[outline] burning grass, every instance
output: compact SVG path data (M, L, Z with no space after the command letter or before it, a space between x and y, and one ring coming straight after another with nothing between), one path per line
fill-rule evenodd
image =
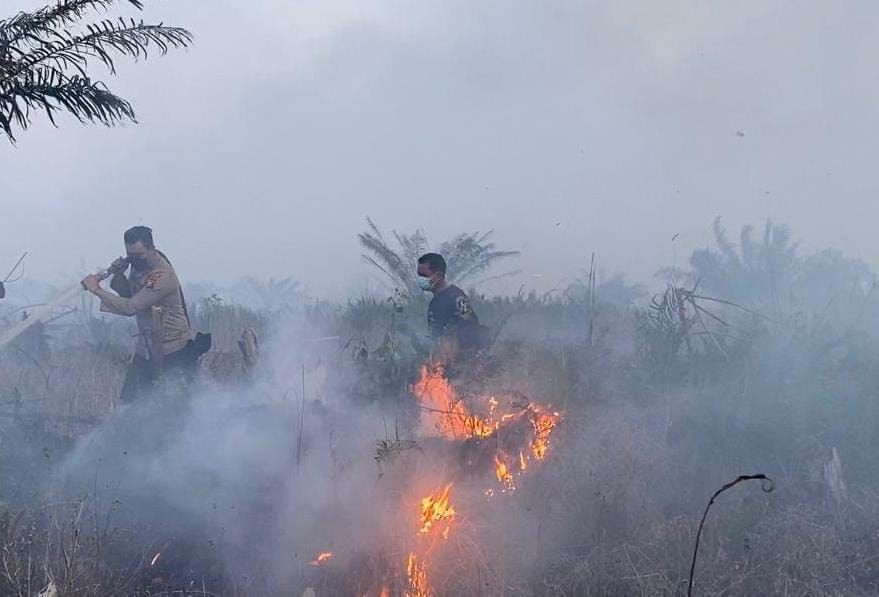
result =
M550 437L561 419L561 415L549 408L529 401L520 395L499 396L493 395L469 397L470 406L446 378L441 367L423 365L418 379L411 389L422 410L421 429L423 434L459 443L484 454L491 450L497 480L506 490L515 487L514 476L526 472L532 460L539 461L545 459L550 446ZM469 454L470 462L485 460L478 454Z
M421 409L420 433L411 439L401 439L396 427L393 440L380 441L376 448L381 471L369 499L363 502L363 516L373 519L374 534L368 544L351 545L350 536L359 532L335 525L337 536L324 544L338 546L331 559L314 558L311 563L330 577L323 585L343 594L425 597L467 591L468 582L480 578L494 586L501 562L493 560L492 549L483 544L500 516L516 516L517 505L511 500L522 480L548 466L562 415L546 406L535 404L516 393L499 393L462 396L439 368L424 366L410 393ZM390 450L391 441L393 446L405 444L413 449ZM357 562L370 561L369 567ZM348 581L358 579L354 586Z
M436 523L445 523L437 526L442 526L444 530L442 531L443 535L447 537L450 527L455 515L455 510L450 504L450 493L452 486L451 482L435 495L430 495L421 499L420 526L419 534L430 534Z
M488 498L496 491L511 492L516 488L516 478L529 470L531 464L546 459L550 446L550 437L562 417L558 413L525 400L521 396L501 398L492 395L471 397L469 406L445 376L441 368L424 365L412 390L422 409L421 431L424 436L438 440L445 446L443 457L458 451L458 457L447 461L442 473L446 478L435 491L415 500L417 517L412 529L412 539L405 541L412 546L406 557L405 568L406 574L404 596L425 597L436 594L433 578L442 574L441 563L445 560L438 553L456 532L456 522L460 511L473 521L478 519L482 511L494 507ZM456 479L463 480L457 500L452 500ZM429 470L427 477L437 477L437 470ZM415 471L416 486L424 485ZM411 478L402 482L412 484ZM479 537L468 537L471 542Z

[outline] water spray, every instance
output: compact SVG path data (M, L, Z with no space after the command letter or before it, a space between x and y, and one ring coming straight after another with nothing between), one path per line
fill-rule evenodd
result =
M54 309L78 295L79 292L85 290L85 286L80 282L70 288L56 298L43 305L35 307L27 318L20 321L4 332L0 336L0 351L8 344L26 331L32 326L46 319L52 315ZM96 273L99 280L104 280L115 272L113 265Z

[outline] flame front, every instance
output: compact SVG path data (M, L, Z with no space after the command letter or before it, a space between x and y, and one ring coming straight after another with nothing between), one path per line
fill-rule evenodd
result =
M436 432L445 437L488 437L495 431L490 422L468 412L466 407L440 369L423 365L419 379L413 386L413 391L420 401L424 410L422 418L423 424L430 433Z
M520 447L515 445L509 454L498 444L495 460L495 473L498 481L507 489L514 488L514 476L527 470L530 459L544 460L549 450L549 440L561 417L558 412L551 412L536 404L522 404L521 400L506 399L506 409L495 396L489 396L486 400L488 414L484 417L470 412L444 374L441 368L423 365L419 379L412 387L413 392L420 402L423 409L422 420L425 431L451 439L466 438L493 439L509 427L520 425L530 426L530 439ZM518 460L515 454L518 448Z
M553 430L557 424L560 417L558 413L548 413L532 410L532 415L531 419L534 430L534 437L531 443L531 449L532 453L536 459L541 460L545 457L549 446L549 437Z
M444 521L448 522L447 527L443 534L446 538L448 535L448 529L455 515L455 510L450 506L449 497L452 485L450 482L438 495L427 496L421 500L420 525L420 534L428 534L431 530L436 522Z
M537 405L523 402L518 395L507 397L483 396L483 415L471 412L444 375L442 369L426 365L421 368L421 377L411 388L422 406L422 428L424 432L451 440L476 439L475 445L490 446L494 451L494 472L503 494L515 490L515 478L529 469L532 462L544 460L548 453L550 436L560 420L560 415ZM433 494L421 499L416 537L440 536L448 541L456 513L450 502L452 482ZM415 550L409 553L406 563L407 588L403 594L407 597L429 597L435 594L430 584L426 560L436 543L419 541ZM483 493L490 498L495 494L495 489L489 488Z
M497 479L505 486L509 488L513 488L513 475L509 470L507 464L502 459L500 455L495 456L496 473Z
M430 597L433 593L429 583L425 563L420 561L415 553L410 553L407 559L407 569L408 587L404 597Z
M422 407L421 433L443 439L431 443L441 446L444 455L459 449L461 467L467 467L467 474L435 478L434 492L425 497L404 493L402 500L418 512L406 510L405 544L381 556L383 562L388 554L393 560L382 574L374 579L364 597L389 597L393 594L405 597L430 597L445 593L448 574L441 570L443 563L470 540L465 529L475 528L481 521L473 511L486 501L470 499L481 494L490 499L516 491L516 481L547 458L550 447L550 437L561 420L560 414L528 400L519 392L476 395L468 394L466 403L445 376L442 368L424 364L419 380L410 388ZM323 566L335 556L331 551L318 553L310 565ZM455 495L459 513L452 504L452 483L441 484L452 479L461 480ZM150 564L154 566L161 554L157 553ZM431 476L438 474L436 467L431 467ZM327 573L341 566L327 566ZM489 473L493 461L494 477ZM402 554L407 554L404 568ZM449 541L453 532L457 535Z

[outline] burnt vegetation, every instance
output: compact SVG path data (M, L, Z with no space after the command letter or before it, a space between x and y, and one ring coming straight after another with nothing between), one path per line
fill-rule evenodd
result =
M395 234L390 244L374 224L361 237L367 259L389 283L389 289L337 303L308 297L292 279L245 281L230 289L203 287L188 290L197 327L212 329L218 342L201 364L204 383L197 396L183 402L163 397L125 409L116 402L130 341L126 322L102 318L89 302L72 305L0 354L0 595L300 594L312 587L318 595L415 594L411 579L422 574L436 595L870 595L879 591L879 475L874 464L879 453L878 296L871 268L832 250L804 254L785 229L767 222L759 235L747 227L734 243L718 221L713 246L694 252L687 268L663 271L655 295L621 277L602 275L599 263L584 256L584 276L567 289L542 295L483 296L476 284L516 258L480 234L463 234L444 245L470 277L474 307L497 336L474 378L461 384L460 401L475 410L474 397L490 393L522 416L519 426L457 444L420 433L430 412L418 406L412 388L430 348L424 334L424 299L412 285L413 258L429 244L422 233ZM451 530L407 578L405 548L417 539L399 528L418 497L443 488L448 478L454 518L435 518ZM525 447L538 402L561 413L542 462L532 458L513 491L493 478L497 441ZM27 280L9 284L0 330L20 319L30 306L19 301ZM488 461L489 474L458 467L459 460ZM735 482L771 477L775 491L766 494L757 484Z

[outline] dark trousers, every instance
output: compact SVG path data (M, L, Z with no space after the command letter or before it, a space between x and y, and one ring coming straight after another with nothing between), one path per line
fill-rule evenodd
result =
M164 356L161 369L151 360L136 354L128 368L120 395L120 402L132 402L155 390L161 382L169 382L168 387L177 392L185 393L194 379L197 367L197 357L193 358L193 353L189 345L182 349Z

